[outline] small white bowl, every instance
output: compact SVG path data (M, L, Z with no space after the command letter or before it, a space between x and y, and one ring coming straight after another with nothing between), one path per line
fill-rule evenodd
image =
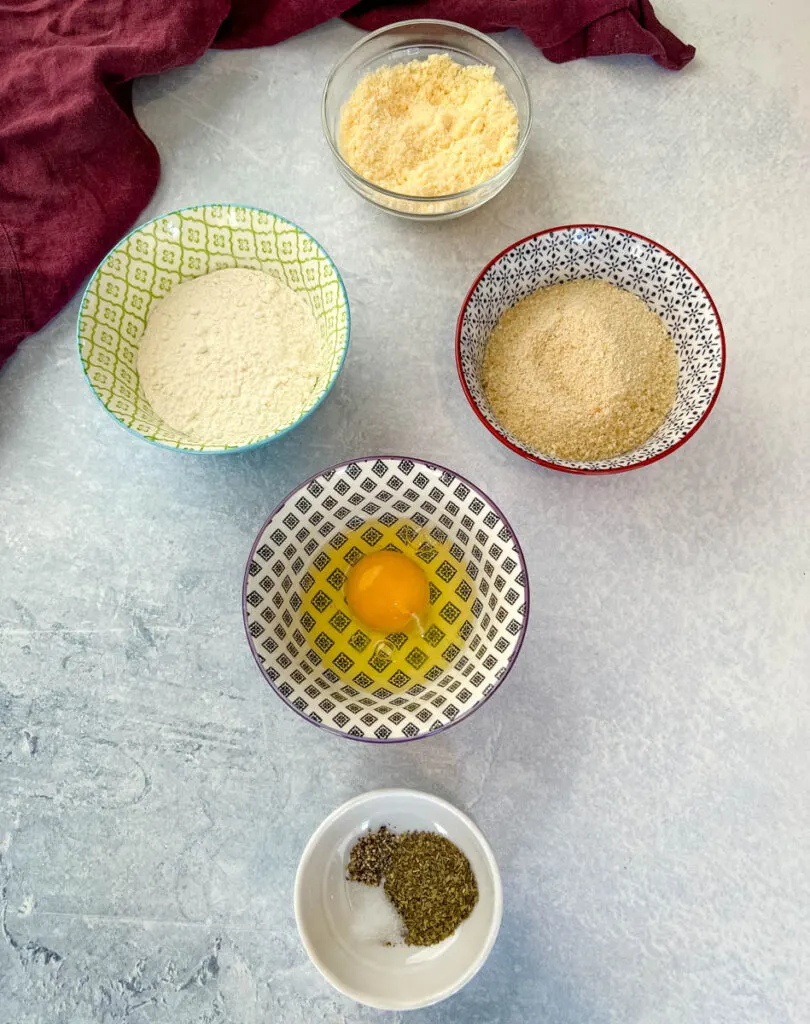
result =
M313 963L332 986L353 1000L378 1009L405 1010L430 1006L456 993L479 971L495 943L502 917L502 885L494 855L482 833L469 818L446 801L426 793L405 789L382 789L357 796L333 812L314 833L303 852L296 876L294 902L296 919L302 942ZM358 837L385 824L397 832L417 830L434 831L446 836L467 856L479 886L479 899L472 913L447 940L432 947L387 946L358 940L352 933L346 869L350 850Z

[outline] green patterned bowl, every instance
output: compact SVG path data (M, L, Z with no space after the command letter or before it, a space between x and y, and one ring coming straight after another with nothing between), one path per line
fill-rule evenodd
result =
M350 336L350 314L346 290L336 267L321 245L302 229L275 214L255 208L223 204L190 207L159 217L134 229L108 254L92 277L82 299L77 328L79 352L85 376L99 401L120 424L148 441L169 448L197 453L241 451L262 445L286 433L314 411L332 387L343 364ZM233 444L203 445L172 429L153 412L140 385L137 367L138 346L153 302L166 296L176 284L214 271L236 267L255 269L272 275L306 298L318 323L327 353L327 373L320 388L290 422L273 433Z

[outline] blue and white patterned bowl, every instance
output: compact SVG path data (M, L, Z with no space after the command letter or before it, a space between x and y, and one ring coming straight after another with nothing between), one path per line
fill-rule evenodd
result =
M362 458L327 469L297 487L270 515L252 547L243 581L243 618L252 653L267 682L286 704L307 720L327 730L354 739L375 742L407 741L442 731L467 717L487 700L511 670L523 642L529 612L529 586L523 554L506 518L490 499L466 479L441 466L411 458L381 456ZM339 651L350 620L339 612L339 597L346 571L357 559L356 536L361 527L377 523L391 530L414 529L448 547L445 592L430 588L438 622L461 623L459 644L440 630L433 636L400 638L420 650L411 670L368 674L373 651L368 638L354 633L351 659ZM335 617L316 623L303 600L314 589L313 573L328 571L332 593L323 599ZM361 535L367 547L387 545L377 529Z
M456 333L457 366L464 394L485 426L508 448L545 467L568 472L586 474L622 472L653 463L683 445L705 421L717 398L725 370L725 341L719 314L709 293L695 273L673 253L648 238L626 230L600 225L574 225L546 230L516 242L492 260L475 281L462 306ZM607 459L586 462L561 459L526 445L503 427L490 409L480 380L483 358L489 335L505 311L539 288L579 279L602 279L640 297L663 321L674 342L680 362L676 401L665 421L652 437L633 451Z

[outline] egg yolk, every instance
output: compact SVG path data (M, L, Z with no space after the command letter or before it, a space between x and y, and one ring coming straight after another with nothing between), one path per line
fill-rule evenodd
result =
M346 601L353 614L369 628L386 633L403 632L414 624L424 620L428 609L430 593L427 578L419 565L402 553L391 551L381 551L365 555L348 572L345 589Z

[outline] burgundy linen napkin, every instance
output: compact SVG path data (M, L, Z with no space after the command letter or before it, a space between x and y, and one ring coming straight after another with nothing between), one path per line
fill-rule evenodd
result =
M383 3L366 0L353 8L342 0L41 0L0 0L0 367L22 339L44 326L65 304L106 253L133 224L153 194L159 177L159 154L133 118L131 99L131 80L194 62L211 45L229 49L273 44L340 14L367 30L411 17L434 17L458 21L488 32L513 26L523 31L551 61L562 62L580 57L632 52L646 54L667 69L678 70L692 59L695 49L682 43L659 23L648 0L416 0L412 3Z

